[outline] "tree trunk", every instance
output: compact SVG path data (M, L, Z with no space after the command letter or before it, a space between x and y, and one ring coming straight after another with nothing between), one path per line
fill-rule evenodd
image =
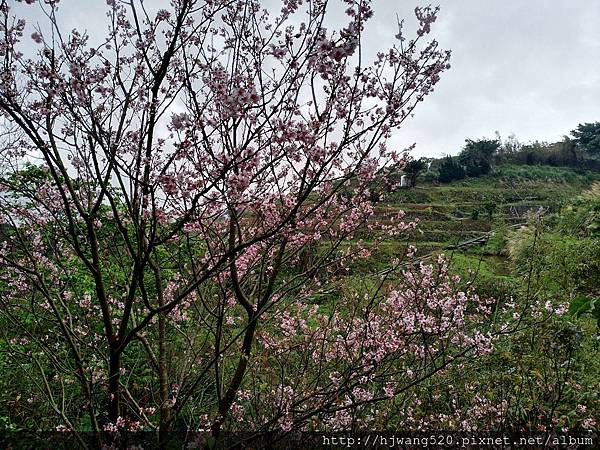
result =
M109 384L108 382L109 393L108 410L110 422L115 423L120 415L120 389L119 384L121 373L120 374L121 364L121 358L120 353L113 348L110 349L109 364Z
M159 446L160 448L167 443L167 435L169 426L171 409L171 403L169 397L168 375L167 360L166 354L167 350L166 339L166 321L165 314L163 311L159 316L159 356L158 360L159 368L159 385L160 407L159 441Z
M257 325L257 318L251 318L245 334L240 357L236 370L225 394L219 404L219 414L211 426L211 435L216 438L220 435L221 428L226 418L233 403L244 378L245 373L250 355L255 332Z

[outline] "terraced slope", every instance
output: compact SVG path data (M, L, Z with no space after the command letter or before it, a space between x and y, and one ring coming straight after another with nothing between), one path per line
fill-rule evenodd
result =
M467 247L484 243L493 235L493 230L506 230L525 222L530 213L550 213L559 209L565 201L586 189L595 181L600 179L600 173L584 172L579 173L571 169L545 166L522 166L504 165L495 168L491 174L480 178L468 179L444 185L423 182L414 188L404 188L391 193L376 205L376 219L385 221L389 214L401 210L405 212L404 221L419 220L418 229L399 239L390 237L374 252L368 267L385 270L392 258L402 255L407 245L416 245L421 256L444 250L466 251ZM497 257L493 250L486 256Z

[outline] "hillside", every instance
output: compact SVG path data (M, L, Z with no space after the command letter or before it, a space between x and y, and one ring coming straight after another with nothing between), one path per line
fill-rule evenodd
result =
M408 244L416 245L421 256L437 250L455 250L456 245L480 243L490 236L490 232L501 233L526 221L529 214L534 213L548 214L556 211L568 200L590 187L594 181L600 180L600 173L547 166L499 165L490 174L476 178L470 178L445 184L429 181L420 181L415 188L401 188L387 195L376 207L376 221L390 213L401 210L405 212L404 221L419 219L417 229L401 240L389 239L381 245L372 262L382 270L390 256ZM487 256L497 256L501 249L492 247L499 244L493 239L488 243ZM422 178L428 178L426 173Z

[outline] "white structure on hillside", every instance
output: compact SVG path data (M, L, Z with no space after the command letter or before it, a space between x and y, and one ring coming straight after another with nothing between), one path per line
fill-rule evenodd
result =
M400 181L400 187L409 187L410 185L409 177L406 175L402 175Z

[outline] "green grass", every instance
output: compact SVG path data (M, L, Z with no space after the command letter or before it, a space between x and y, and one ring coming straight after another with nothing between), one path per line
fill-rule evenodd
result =
M398 237L388 239L374 250L370 258L354 263L350 269L361 274L382 270L390 266L392 259L403 256L407 243L418 247L418 256L434 252L451 252L444 248L483 234L491 230L495 231L486 244L466 249L452 251L455 270L464 275L471 269L479 269L478 277L492 284L495 277L505 277L508 273L505 248L508 225L524 222L529 211L538 211L541 206L555 212L569 199L579 194L600 178L600 173L588 172L559 167L510 165L495 166L490 174L477 178L468 178L447 184L421 182L413 189L400 189L388 195L375 206L376 220L388 221L390 216L401 210L405 212L404 221L419 220L418 230ZM359 236L368 242L371 237L366 233Z

